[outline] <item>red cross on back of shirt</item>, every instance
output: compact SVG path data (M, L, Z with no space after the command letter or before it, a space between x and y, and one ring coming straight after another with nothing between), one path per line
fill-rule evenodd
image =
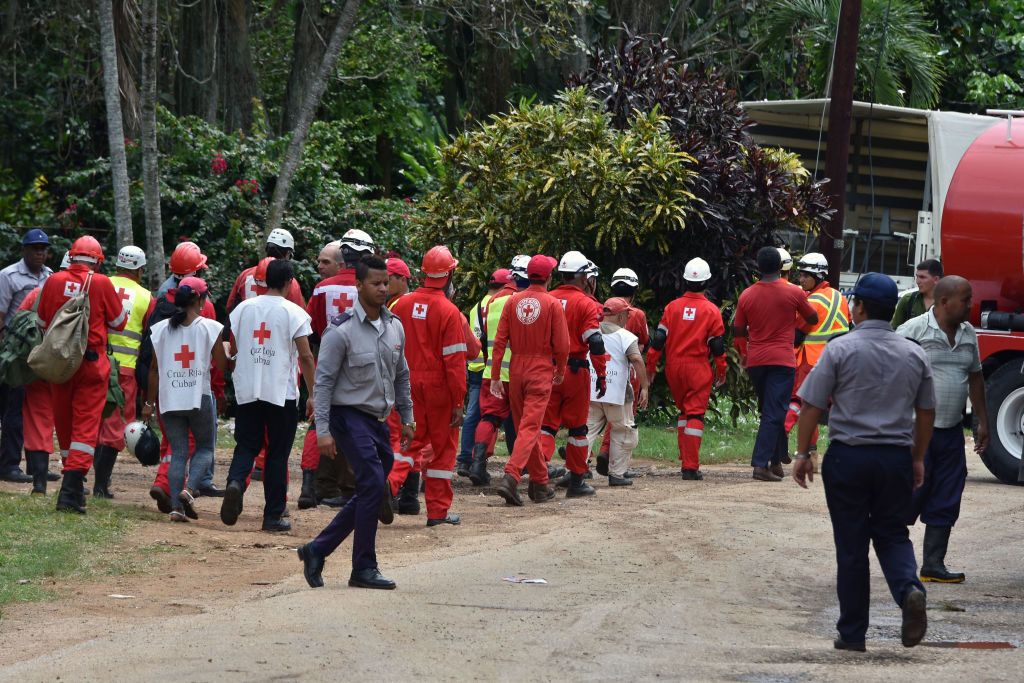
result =
M126 289L122 287L117 289L117 292L123 303L124 302L130 299L131 295Z
M425 315L426 310L426 306L418 303L414 306L414 310L415 314L421 316Z
M271 337L271 331L266 328L266 324L265 321L260 323L260 328L253 331L253 337L258 340L258 344L263 347L265 340Z
M254 275L249 275L249 282L248 291L251 292L250 296L246 298L251 298L255 297L259 295L258 287L256 283Z
M183 368L187 369L190 368L191 361L195 359L195 353L190 350L188 344L182 346L179 352L174 355L174 359L180 362Z
M333 300L333 306L340 312L344 312L353 305L353 299L345 292L343 292Z
M528 304L523 308L524 315L529 316L527 317L531 316L534 311L534 307L532 305Z

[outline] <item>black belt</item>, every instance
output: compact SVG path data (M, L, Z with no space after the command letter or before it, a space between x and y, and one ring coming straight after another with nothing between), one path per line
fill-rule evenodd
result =
M574 372L585 368L589 368L589 361L585 358L572 358L570 357L567 364Z

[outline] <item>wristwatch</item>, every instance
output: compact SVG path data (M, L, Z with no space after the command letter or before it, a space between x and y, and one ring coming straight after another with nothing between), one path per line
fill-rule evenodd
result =
M407 423L403 423L403 427L409 427L413 429L415 432L416 426L416 425L415 421Z
M795 452L792 457L796 460L809 460L809 453Z

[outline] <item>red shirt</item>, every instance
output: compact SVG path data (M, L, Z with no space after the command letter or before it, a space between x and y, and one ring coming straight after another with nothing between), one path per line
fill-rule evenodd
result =
M638 337L638 344L641 352L649 345L649 330L645 312L641 309L630 306L627 312L627 319L625 329Z
M399 297L391 310L401 320L406 336L405 354L412 380L434 378L430 375L443 375L448 388L449 397L455 405L462 405L466 392L466 373L465 369L467 345L465 340L462 315L458 308L445 297L444 290L431 287L420 287L409 294Z
M808 302L805 291L782 279L769 282L760 281L745 289L740 295L734 323L737 327L748 326L748 337L746 367L769 365L795 367L795 357L793 348L795 329L794 319L798 314L802 319L816 313Z
M507 344L513 348L511 364L513 368L536 358L549 359L554 362L554 373L560 375L565 373L570 344L565 315L560 301L547 292L543 285L530 285L527 289L513 294L503 308L494 342L492 358L503 358ZM500 362L491 365L490 381L500 382Z
M253 266L242 271L236 280L229 294L226 304L226 308L229 313L239 302L267 293L267 287L257 284L254 275L257 267ZM298 281L293 278L285 298L303 308L306 307Z
M315 286L306 309L311 318L311 328L315 335L321 336L332 318L351 309L357 298L356 280L354 268L342 268L336 275L322 280Z
M122 331L128 319L128 313L108 276L93 272L89 288L90 314L87 344L88 348L102 354L106 354L107 330ZM67 301L81 291L91 271L86 264L74 263L66 270L55 273L48 278L41 287L37 312L44 326L48 327L57 310Z

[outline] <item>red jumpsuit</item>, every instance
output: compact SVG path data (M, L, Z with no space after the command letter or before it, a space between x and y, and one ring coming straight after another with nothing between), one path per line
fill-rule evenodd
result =
M267 288L256 283L254 275L256 270L255 265L242 271L237 278L229 294L226 304L226 308L229 313L240 302L266 293ZM297 279L293 279L288 292L285 298L304 309L307 305L303 299L300 286Z
M653 377L662 352L666 355L666 378L678 410L677 435L682 469L699 470L699 452L703 434L704 418L714 380L709 362L709 339L724 336L725 329L720 310L701 293L688 292L666 306L659 327L667 336L663 352L650 347L647 356L648 376ZM714 358L718 377L724 377L727 362L724 354Z
M26 453L30 451L52 453L53 447L54 422L51 401L51 389L49 384L42 380L36 380L24 386L24 393L22 410L24 431L24 449ZM40 290L38 287L28 293L18 310L29 310L37 299Z
M517 432L514 448L505 467L505 473L520 481L524 467L528 467L531 483L542 485L548 483L547 460L541 449L540 436L545 411L550 399L555 375L565 377L570 344L562 302L550 295L542 285L531 284L526 290L514 294L503 309L493 347L494 358L502 358L507 344L514 349L511 359L508 395ZM492 382L500 381L500 363L491 365L490 378Z
M157 410L157 415L161 428L161 442L160 459L153 485L160 488L170 496L168 473L171 456L171 450L169 442L164 434L163 425ZM215 365L211 363L211 388L215 398L220 401L224 396L226 384L224 374ZM216 321L216 311L211 301L207 298L200 316ZM189 433L189 454L193 453L195 449L195 443L193 435ZM169 291L165 296L173 304L174 297Z
M88 292L90 308L86 357L72 378L64 384L50 385L55 424L62 455L66 455L64 470L87 472L91 467L107 393L110 367L106 352L108 328L118 332L124 328L128 315L113 285L105 275L93 273L86 264L73 263L68 269L51 275L42 286L39 298L38 314L44 326L48 326L59 307L82 290L87 280L91 276Z
M504 423L511 413L508 385L506 382L503 398L495 397L490 390L490 374L485 372L481 385L479 396L480 419L474 433L474 444L486 443L485 453L489 456L493 453L497 436L498 426ZM489 300L482 313L485 324L489 317L490 306L496 302L518 292L517 286L513 283L508 283ZM496 337L497 330L487 330L492 341L492 348L489 352L488 365L494 365L493 341ZM496 365L501 366L505 351L498 359Z
M591 381L588 361L589 345L587 341L594 333L600 334L600 324L603 318L602 306L593 298L574 285L565 284L553 289L550 294L558 300L564 310L569 339L569 350L568 371L563 382L553 387L544 418L541 436L541 448L546 460L550 461L555 449L555 437L560 427L564 425L568 431L566 450L566 465L568 470L576 474L584 474L588 469L587 463L589 443L587 439ZM607 359L607 354L590 358L599 377L604 377ZM518 349L514 346L513 359Z
M406 454L414 463L396 459L389 477L392 494L396 494L410 470L423 472L428 519L445 519L453 498L451 482L455 465L458 428L451 425L453 411L463 405L466 392L466 345L463 316L458 308L446 298L444 291L428 284L402 297L394 304L393 311L402 322L406 337L405 353L409 368L416 429L411 445ZM432 457L422 457L426 445L432 448ZM430 284L440 278L427 279Z

